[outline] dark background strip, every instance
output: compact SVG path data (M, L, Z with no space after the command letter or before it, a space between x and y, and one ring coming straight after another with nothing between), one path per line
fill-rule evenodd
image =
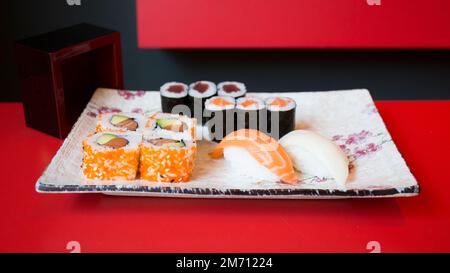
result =
M0 5L2 26L1 58L0 101L20 101L20 95L14 60L13 41L19 39L84 22L120 31L122 36L125 83L127 89L157 90L163 82L175 80L189 83L204 78L213 81L236 80L246 83L250 91L296 91L329 90L357 88L368 88L376 99L450 99L450 50L433 51L427 50L266 50L235 49L185 50L137 49L135 0L109 0L81 1L81 6L70 6L63 0L48 0L42 1L16 0L14 1L1 1Z

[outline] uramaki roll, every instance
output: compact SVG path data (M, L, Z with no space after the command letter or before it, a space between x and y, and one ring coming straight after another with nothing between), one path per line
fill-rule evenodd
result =
M87 137L83 142L83 155L82 170L85 176L90 179L103 180L131 180L135 179L138 167L139 153L139 146L142 140L142 135L139 133L127 133L123 134L113 133L98 133Z
M153 136L145 137L141 145L140 162L140 173L141 179L154 182L171 182L169 183L185 182L189 181L194 165L197 149L195 141L189 140L177 140L165 138L160 138Z
M197 122L195 118L190 118L187 116L165 113L156 113L150 116L146 124L146 134L160 137L180 140L184 139L189 140L196 140L196 130Z
M105 114L100 114L97 121L96 130L97 133L102 132L113 132L120 133L133 132L137 132L141 131L145 126L145 118L143 115L134 113L107 113Z

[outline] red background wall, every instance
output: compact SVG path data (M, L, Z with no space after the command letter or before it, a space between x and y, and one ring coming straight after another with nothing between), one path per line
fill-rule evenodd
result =
M263 0L136 0L137 10L138 44L140 48L434 48L450 48L450 1L446 0ZM382 5L368 5L377 2Z

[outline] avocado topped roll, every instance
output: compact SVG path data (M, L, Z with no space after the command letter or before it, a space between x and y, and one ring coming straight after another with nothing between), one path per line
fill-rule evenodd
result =
M206 121L203 114L205 101L210 98L216 95L217 91L217 87L216 87L215 83L208 81L199 81L192 83L189 87L189 108L191 112L191 117L195 117L202 126Z
M195 141L189 140L178 140L167 138L162 138L158 136L144 134L144 139L141 145L140 162L140 174L142 179L154 182L167 182L172 183L189 181L194 165L197 149Z
M139 156L139 146L142 140L142 135L139 133L116 133L109 132L105 133L99 133L88 136L83 142L83 156L82 169L85 176L90 179L103 180L114 180L118 179L123 180L132 180L136 178Z
M239 98L243 97L246 95L247 89L246 91L246 87L243 83L232 81L225 81L227 82L223 82L219 83L218 88L218 95L221 96L230 96L236 99Z
M100 114L98 118L96 128L96 132L115 132L119 133L132 132L139 132L144 128L145 124L145 117L142 115L134 113L109 113L105 114Z
M156 113L148 119L146 126L146 133L164 138L168 138L180 140L183 139L192 140L196 140L196 119L190 118L189 117L175 114L163 113Z
M178 82L170 82L164 84L160 89L161 103L162 111L168 113L172 113L173 108L178 105L183 105L188 106L188 92L189 88L186 84Z

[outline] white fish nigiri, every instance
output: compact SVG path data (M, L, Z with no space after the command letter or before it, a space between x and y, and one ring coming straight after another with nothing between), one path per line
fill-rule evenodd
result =
M290 156L293 162L294 168L303 173L325 177L331 177L337 182L340 187L345 187L349 173L349 162L348 158L338 145L324 137L311 131L303 130L295 130L282 137L279 142Z

